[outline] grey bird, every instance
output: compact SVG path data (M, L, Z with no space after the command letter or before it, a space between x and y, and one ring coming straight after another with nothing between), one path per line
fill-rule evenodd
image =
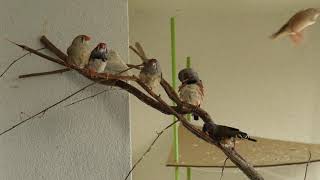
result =
M160 82L162 78L162 73L161 69L160 64L156 59L150 59L143 62L143 67L139 75L139 79L148 86L151 90L157 88L160 84Z
M199 107L203 103L204 93L204 88L202 82L199 78L198 74L191 68L185 68L179 72L178 77L182 84L180 85L178 90L180 98L182 101ZM194 120L198 120L200 118L196 115L192 115L194 116Z

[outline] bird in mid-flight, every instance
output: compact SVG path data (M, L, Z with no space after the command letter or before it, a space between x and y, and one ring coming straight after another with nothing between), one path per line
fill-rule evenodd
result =
M303 30L309 26L310 26L316 23L316 21L320 14L320 9L312 8L307 8L309 9L305 9L298 12L294 15L275 33L269 38L274 39L284 35L289 35L292 40L295 44L298 44L302 42L303 38Z

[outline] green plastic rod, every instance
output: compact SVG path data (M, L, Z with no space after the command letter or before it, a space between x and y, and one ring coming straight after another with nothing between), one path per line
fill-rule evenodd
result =
M190 68L191 66L191 57L189 56L187 56L186 65L187 68Z
M191 180L192 178L191 172L192 174L191 169L190 167L187 167L187 180ZM187 68L191 68L191 60L190 56L188 56L186 62L186 66ZM191 114L187 114L187 120L190 121L191 121Z
M189 167L187 167L187 180L192 180L192 175L191 168Z
M191 60L190 56L187 56L186 65L187 68L190 68L191 66ZM187 114L187 120L191 121L191 114Z
M175 45L176 47L175 24L175 17L171 17L170 21L171 31L171 49L172 67L172 86L175 90L176 88L176 75L177 77L176 68L176 50ZM173 128L174 138L174 142L175 160L177 162L179 162L179 143L178 130L178 126L176 123ZM179 180L180 178L179 167L176 167L175 170L175 180ZM173 121L176 121L176 119L174 116Z

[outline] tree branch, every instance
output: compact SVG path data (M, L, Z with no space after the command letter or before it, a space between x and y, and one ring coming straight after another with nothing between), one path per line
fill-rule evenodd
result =
M10 63L0 76L0 78L3 77L6 72L17 62L23 58L28 55L32 55L31 54L29 51L28 53L26 53L14 60ZM46 48L40 48L38 49L35 50L38 51L45 49Z
M29 74L19 75L19 78L28 78L32 77L41 76L55 74L66 72L71 70L69 68L65 68L63 69L62 69L51 71L37 73L33 73Z
M91 75L86 69L80 69L72 65L66 63L58 59L53 58L38 52L26 46L17 44L20 47L43 58L48 60L59 64L71 69L74 69L87 78L97 83L109 86L115 86L123 89L140 99L141 101L159 111L166 114L171 114L177 117L178 120L191 132L198 137L216 146L222 150L230 159L233 163L241 169L250 179L257 180L263 180L262 176L232 148L224 147L218 142L209 137L208 135L188 122L184 117L183 114L189 113L193 113L198 115L202 118L204 122L212 122L212 119L208 113L202 109L198 107L185 103L181 102L177 94L173 88L164 80L161 81L161 85L165 90L170 99L174 100L177 106L170 106L151 90L135 76L119 76L106 73L98 74ZM135 87L122 80L128 80L137 82L150 96L147 95L139 90ZM56 50L53 50L55 46L52 43L52 46L46 46L47 48L58 56ZM47 43L51 42L48 39L46 42Z
M164 132L178 122L179 121L174 121L174 122L168 125L168 126L158 133L157 134L156 138L153 141L149 146L145 152L143 154L138 160L136 163L135 162L131 169L128 173L125 179L126 180L127 180L130 175L136 167L143 159L151 150L151 149L154 145L156 142Z
M66 62L67 56L66 54L59 49L49 41L46 37L47 36L41 36L40 41L47 49L51 49L49 50L54 53L57 57Z
M95 84L97 82L94 82L82 88L68 96L57 102L52 105L51 105L43 110L35 114L20 122L0 133L0 136L6 133L28 121L33 119L35 117L39 115L44 113L50 109L54 107L68 99L82 91L87 88Z

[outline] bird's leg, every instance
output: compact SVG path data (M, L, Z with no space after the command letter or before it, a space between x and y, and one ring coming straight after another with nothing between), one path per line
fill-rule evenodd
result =
M303 36L302 32L297 32L290 34L290 37L291 39L295 45L299 45L302 41L303 40Z

